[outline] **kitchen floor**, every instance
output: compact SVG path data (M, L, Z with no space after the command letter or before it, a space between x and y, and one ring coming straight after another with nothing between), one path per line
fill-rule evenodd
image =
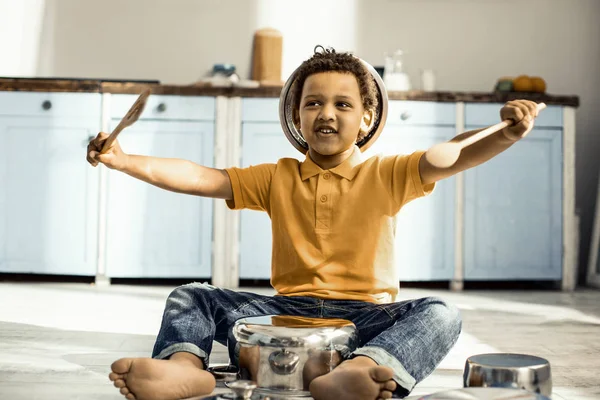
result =
M9 400L124 399L107 379L111 362L120 357L142 357L150 354L160 323L164 302L172 288L116 285L0 283L0 398ZM552 368L554 389L552 399L600 399L600 291L582 289L572 293L549 291L470 291L455 293L442 290L402 289L402 298L415 298L434 295L442 297L458 306L463 315L463 331L457 344L434 373L415 388L410 398L417 399L422 395L462 386L462 372L466 358L470 355L487 352L511 352L532 354L549 359ZM224 347L218 345L211 361L219 363L228 362ZM263 289L261 293L272 293Z

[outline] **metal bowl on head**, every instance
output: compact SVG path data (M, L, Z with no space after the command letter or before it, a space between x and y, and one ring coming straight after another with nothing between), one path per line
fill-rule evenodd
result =
M298 74L298 69L296 69L287 80L280 94L279 111L280 122L285 135L292 145L299 151L305 155L308 150L308 145L301 132L296 128L293 118L293 103L292 88ZM368 134L361 140L356 143L362 152L366 150L374 143L381 133L384 127L387 118L388 106L388 97L386 88L379 74L370 64L363 60L359 59L365 68L369 71L375 82L378 94L378 106L376 110L375 117Z
M239 345L239 361L240 373L257 383L256 393L274 396L310 397L309 384L315 378L331 371L346 358L358 346L358 336L356 328L352 322L341 319L330 319L289 316L264 316L239 319L233 326L233 335Z
M552 392L552 384L550 364L546 359L534 356L522 354L498 353L473 355L466 360L463 377L464 387L481 387L502 388L521 389L546 396L550 396Z

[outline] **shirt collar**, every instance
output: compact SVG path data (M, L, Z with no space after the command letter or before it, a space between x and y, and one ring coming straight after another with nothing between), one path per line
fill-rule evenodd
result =
M362 161L362 154L357 145L354 145L354 149L351 155L339 165L330 169L331 172L348 180L352 180L358 171L357 167ZM301 177L303 181L324 171L321 167L316 164L310 157L307 151L305 161L302 162L300 167Z

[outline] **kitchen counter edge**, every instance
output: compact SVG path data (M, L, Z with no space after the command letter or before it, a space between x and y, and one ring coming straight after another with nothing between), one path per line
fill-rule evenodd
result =
M17 78L0 78L0 91L62 92L76 92L126 94L138 94L145 88L151 88L153 94L161 95L242 97L275 98L280 96L281 87L264 87L252 88L230 87L214 87L207 85L194 84L190 85L149 84L133 82L106 82L95 80L52 80ZM571 95L554 95L543 93L511 92L474 92L440 91L428 92L415 90L402 92L392 91L388 92L388 99L393 100L451 102L504 103L511 100L520 99L526 99L551 105L557 105L575 107L579 107L579 97Z

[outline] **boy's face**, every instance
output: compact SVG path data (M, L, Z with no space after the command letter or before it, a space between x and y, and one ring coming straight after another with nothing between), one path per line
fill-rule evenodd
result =
M299 106L299 114L300 130L308 144L310 156L315 161L337 155L352 149L361 130L366 134L372 119L372 113L365 111L356 77L352 73L334 72L323 72L310 75L305 81Z

